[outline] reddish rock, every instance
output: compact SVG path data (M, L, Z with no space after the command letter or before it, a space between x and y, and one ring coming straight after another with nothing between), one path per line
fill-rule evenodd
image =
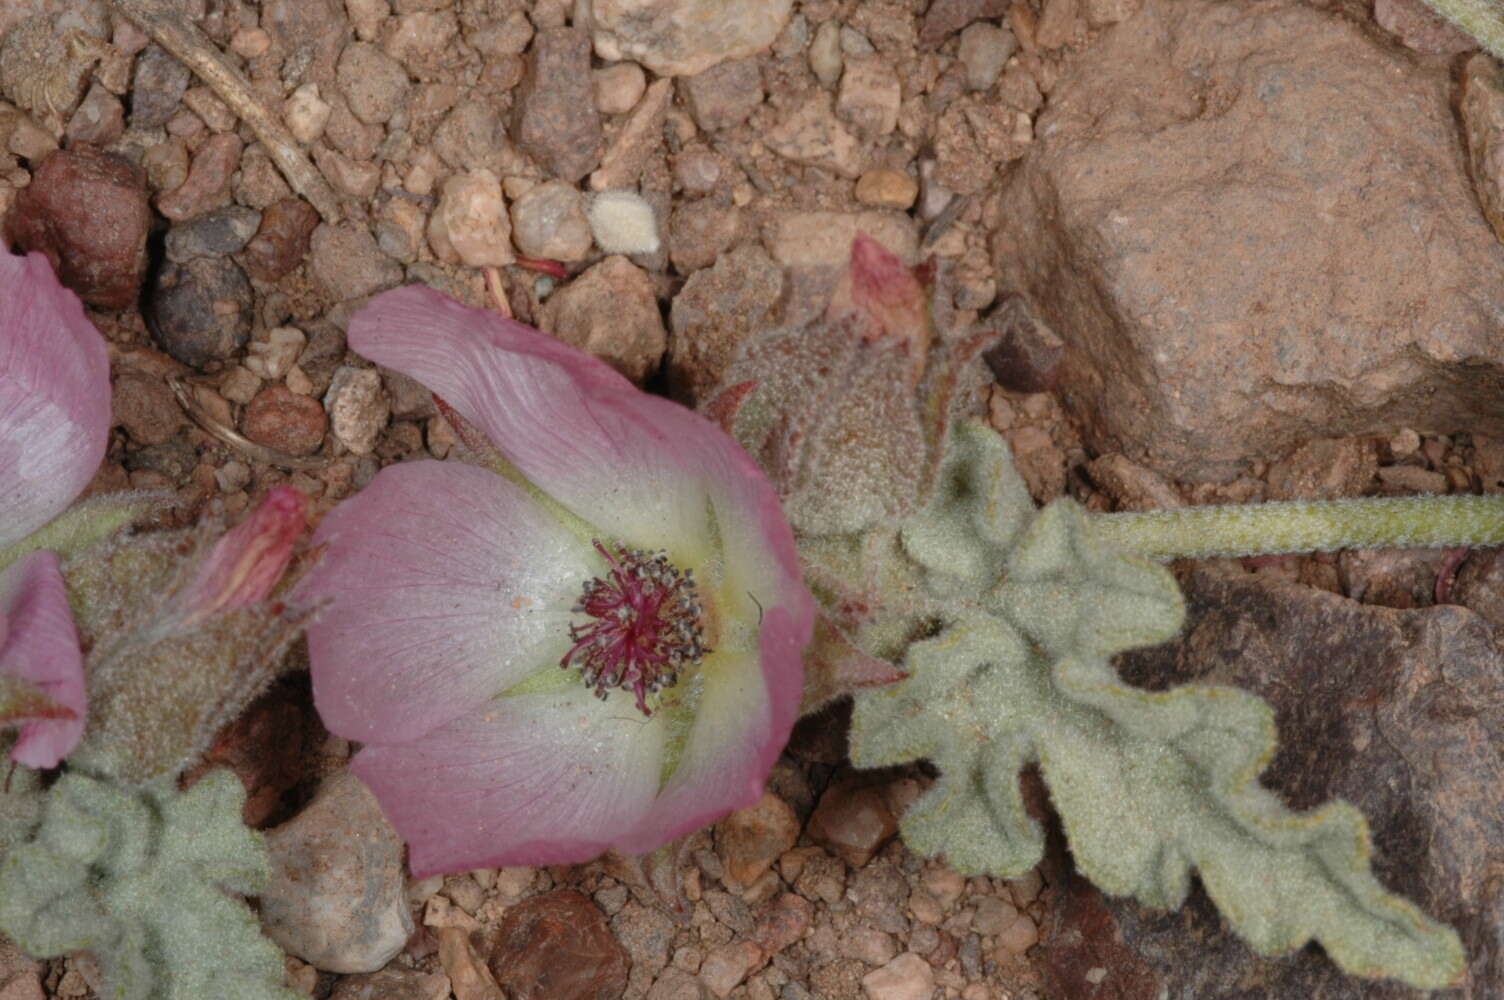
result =
M528 899L507 911L491 942L489 965L497 981L511 1000L618 1000L627 986L629 963L627 952L612 935L602 913L588 898L575 890L558 890Z
M808 929L812 921L814 907L810 901L795 893L784 893L768 903L757 916L752 938L767 954L773 955L801 939Z
M312 234L319 224L321 218L313 207L300 198L284 198L268 206L263 213L259 228L244 250L242 260L246 269L252 276L265 281L272 281L295 269L307 254Z
M283 385L273 385L261 390L248 405L242 420L242 433L254 442L292 455L306 455L318 449L327 429L327 415L317 400L293 393Z
M239 162L242 145L241 140L234 133L219 133L206 140L193 157L188 176L179 187L158 197L156 204L159 211L166 217L175 221L191 218L215 208L229 204L231 196L231 181Z
M586 32L567 28L550 28L536 34L527 71L518 96L515 129L516 144L559 179L575 184L599 164L602 148L602 127L594 102L590 60L591 42Z
M787 850L794 846L800 830L799 820L789 805L773 792L765 792L761 800L753 806L733 812L717 823L715 830L717 848L728 874L744 886L751 885Z
M147 265L146 238L151 219L144 173L125 159L84 144L52 153L35 169L31 184L19 192L6 227L6 238L17 250L42 252L48 257L63 284L77 293L87 303L106 308L124 308L136 299Z
M1373 15L1378 24L1392 34L1406 46L1420 52L1450 56L1476 49L1478 42L1426 5L1424 0L1373 0Z
M111 398L113 424L124 427L134 442L147 445L161 444L171 439L184 422L184 415L177 403L172 392L161 379L139 371L121 371L113 380Z
M1009 0L934 0L927 9L919 35L919 45L926 47L936 47L951 34L978 20L1000 18L1006 14L1009 6Z
M884 802L879 789L869 786L857 786L847 783L836 783L826 790L810 820L808 831L812 840L828 847L854 868L861 868L897 831L897 821Z

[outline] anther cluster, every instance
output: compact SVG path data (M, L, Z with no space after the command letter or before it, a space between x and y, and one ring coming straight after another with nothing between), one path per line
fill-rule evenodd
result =
M573 646L560 662L561 667L579 666L584 680L603 701L611 688L631 689L644 716L651 714L647 698L676 683L682 671L698 665L709 650L702 644L702 611L692 570L681 570L669 562L666 553L606 546L597 540L593 544L610 565L607 577L588 579L572 611L590 616L589 621L569 626Z

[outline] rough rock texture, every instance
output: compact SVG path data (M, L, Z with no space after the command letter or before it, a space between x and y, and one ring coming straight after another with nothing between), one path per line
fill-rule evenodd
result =
M998 206L994 253L1002 291L1025 290L1068 345L1067 408L1083 415L1089 448L1117 452L1189 480L1234 475L1249 456L1281 451L1316 427L1333 436L1405 426L1449 432L1462 420L1481 431L1504 428L1504 399L1496 390L1504 349L1496 318L1504 308L1504 260L1467 187L1444 68L1420 65L1335 15L1287 0L1256 4L1158 0L1102 36L1057 85L1035 127L1037 149L1008 181Z
M694 272L674 299L670 316L668 379L674 395L691 404L704 400L717 385L744 340L775 325L772 310L782 292L784 281L782 270L761 247L743 245L720 257L713 267Z
M121 308L134 302L147 266L146 239L151 220L144 174L121 157L83 145L51 154L37 169L29 186L19 192L4 235L18 250L43 252L49 259L61 282L88 303L107 308Z
M147 322L157 342L174 359L195 367L227 358L245 345L249 338L253 309L253 291L245 274L232 259L221 257L197 257L181 263L168 263L157 275L148 306Z
M633 59L660 76L693 75L728 59L757 54L770 46L789 17L792 0L593 0L594 45L597 55L608 61Z
M273 864L273 880L259 898L264 931L285 950L328 972L372 972L380 968L400 950L414 930L405 895L402 868L403 843L382 814L375 797L349 772L340 772L325 781L314 800L298 816L270 832L266 837Z
M581 1000L618 1000L626 986L630 962L626 950L614 938L601 911L589 898L574 890L560 890L531 898L507 911L491 942L490 969L509 996L523 1000L553 998L577 998Z
M1469 169L1481 210L1496 234L1504 241L1504 74L1493 57L1481 52L1468 57L1463 69L1458 109L1466 139Z
M1270 700L1276 711L1281 747L1263 778L1299 810L1339 796L1356 804L1368 817L1375 847L1374 868L1381 881L1458 930L1470 961L1471 987L1430 995L1485 1000L1504 977L1504 804L1497 785L1504 740L1504 634L1468 611L1449 606L1407 612L1369 607L1311 588L1198 570L1186 583L1190 625L1181 641L1126 657L1122 673L1130 682L1157 689L1189 681L1237 685ZM1222 929L1222 923L1199 888L1181 913L1164 914L1121 899L1102 902L1093 889L1065 892L1042 953L1051 967L1052 994L1061 998L1169 996L1397 1000L1421 995L1392 983L1345 978L1315 947L1284 959L1262 960ZM1103 967L1119 991L1102 993L1084 976ZM1143 981L1148 991L1123 989L1129 981Z
M666 346L666 334L649 276L623 256L609 256L552 294L540 316L542 330L605 361L633 381L640 382L658 366Z
M547 168L557 178L574 184L600 164L602 137L600 118L593 102L589 39L581 30L558 28L539 32L535 38L526 76L518 93L514 134L518 147Z

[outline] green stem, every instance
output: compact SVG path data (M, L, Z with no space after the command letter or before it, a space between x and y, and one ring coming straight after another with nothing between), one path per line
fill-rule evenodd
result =
M1158 561L1176 559L1358 549L1504 545L1504 495L1426 496L1194 507L1170 510L1090 515L1090 522L1095 538L1118 549Z
M1498 58L1504 59L1504 14L1497 0L1424 0L1429 6L1474 38L1482 47Z

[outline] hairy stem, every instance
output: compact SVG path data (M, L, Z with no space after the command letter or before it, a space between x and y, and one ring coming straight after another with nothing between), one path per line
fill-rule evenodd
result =
M1379 548L1478 546L1504 544L1504 496L1467 496L1463 495L1278 502L1090 515L1091 530L1097 539L1120 550L1155 560Z

